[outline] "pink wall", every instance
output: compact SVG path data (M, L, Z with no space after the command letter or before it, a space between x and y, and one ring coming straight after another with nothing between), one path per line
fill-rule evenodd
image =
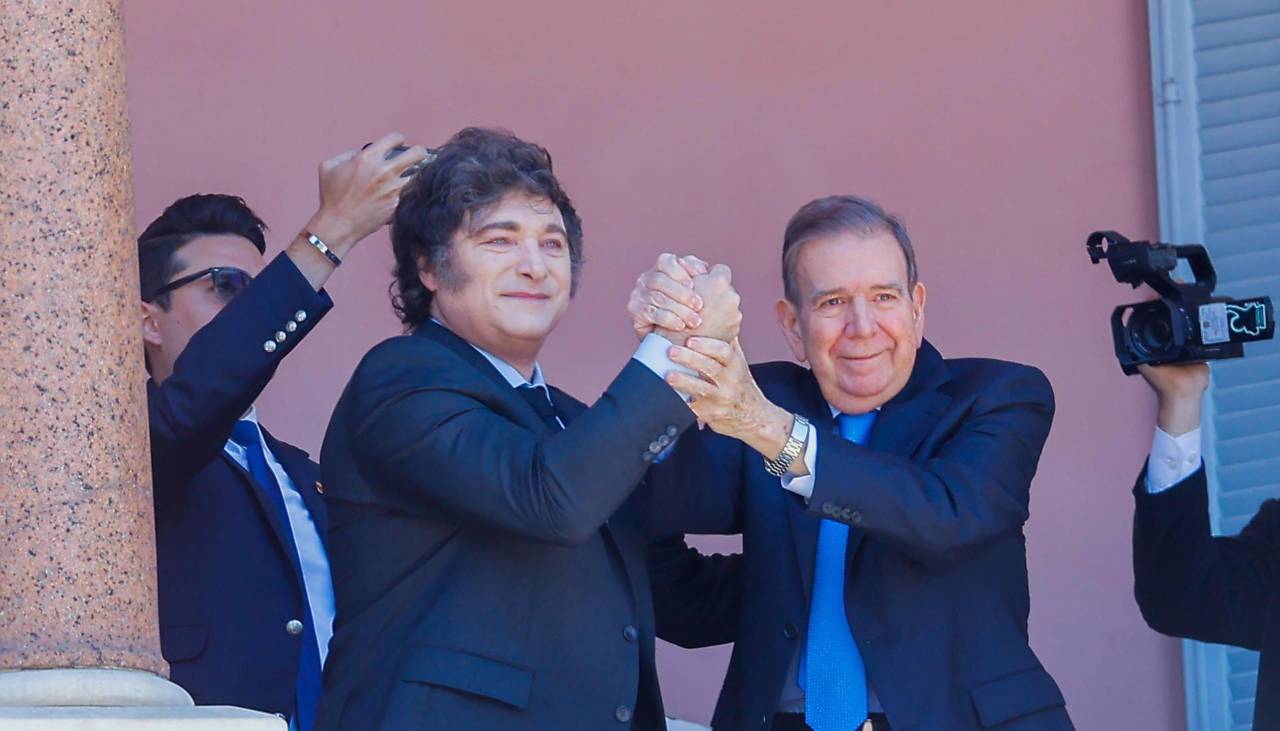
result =
M914 3L871 0L791 5L749 1L615 3L573 2L426 3L388 0L354 3L132 0L126 7L138 220L145 223L180 193L238 191L273 225L276 247L288 241L315 206L314 168L321 158L395 127L420 142L437 143L465 124L501 125L548 146L586 221L588 261L582 293L544 355L550 379L591 400L634 347L622 310L631 281L662 250L690 251L731 264L744 297L746 349L757 360L787 356L770 314L780 290L776 265L782 227L793 210L811 197L838 192L866 193L904 216L916 241L929 296L929 336L946 354L1002 356L1044 367L1057 389L1059 411L1034 490L1029 538L1033 644L1060 683L1080 729L1183 728L1178 646L1145 630L1131 597L1129 486L1150 439L1152 401L1140 381L1123 378L1111 355L1106 322L1109 307L1131 296L1087 260L1082 242L1090 229L1108 227L1142 236L1156 234L1146 21L1142 3L1108 1ZM385 297L391 259L384 234L358 249L330 286L338 308L285 365L260 404L276 433L315 451L340 387L365 349L398 330ZM727 653L688 653L666 648L661 655L669 710L697 721L708 719Z

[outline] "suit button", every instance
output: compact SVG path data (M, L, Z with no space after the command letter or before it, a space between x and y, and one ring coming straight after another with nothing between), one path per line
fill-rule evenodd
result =
M631 625L628 625L623 628L623 636L626 641L634 644L638 638L638 631L636 627Z
M302 634L304 627L303 623L296 619L291 619L286 624L286 632L290 635L297 636Z
M642 454L642 460L647 463L652 462L653 460L653 454L647 451Z
M321 481L315 481L315 489L318 494L323 495L324 493L324 487Z
M282 331L277 331L274 336L275 340L279 343L283 343L287 339L287 335Z
M296 331L298 326L296 322L292 321L285 322L285 329L288 333L292 333Z
M655 454L659 454L664 448L662 444L658 440L650 443L648 448L651 453Z
M299 323L304 322L307 318L307 314L304 310L300 310L295 313L294 319Z
M264 343L263 348L267 353L273 353L277 348L277 343L273 340L268 340Z
M862 516L859 511L853 510L848 518L855 524L862 522Z
M615 711L615 719L621 723L628 723L632 720L633 714L632 710L629 706L621 705Z
M665 432L668 437L674 438L679 434L679 430L674 426L668 426Z
M783 634L786 639L794 639L799 635L798 627L793 623L787 623L783 629Z
M834 515L839 509L832 503L828 501L822 504L821 509L824 514L830 515Z

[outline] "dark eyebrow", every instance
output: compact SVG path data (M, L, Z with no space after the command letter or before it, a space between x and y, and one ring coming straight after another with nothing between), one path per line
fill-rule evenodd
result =
M490 230L513 231L518 231L519 227L517 223L513 221L495 221L483 225L475 229L471 233L472 236L477 236Z
M474 230L471 234L473 236L478 236L486 232L493 230L513 232L518 232L521 228L515 221L494 221L486 224ZM555 233L563 236L567 238L567 231L558 224L552 223L547 225L545 231L548 233Z

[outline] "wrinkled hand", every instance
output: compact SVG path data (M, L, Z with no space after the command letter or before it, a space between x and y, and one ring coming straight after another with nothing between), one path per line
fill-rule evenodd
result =
M704 336L728 342L735 340L738 336L742 319L740 307L740 296L732 284L732 272L726 265L717 264L707 273L694 277L693 288L697 296L701 298L703 305L699 312L703 322L690 332L684 334L686 338L690 336Z
M733 287L731 270L725 265L708 266L706 262L693 256L677 257L671 254L662 254L653 269L639 277L629 299L627 308L637 335L641 337L655 331L677 344L683 344L686 338L696 334L730 341L737 337L741 325L740 297Z
M1209 385L1209 369L1206 363L1193 363L1159 366L1139 366L1139 372L1157 394L1158 402L1157 425L1168 434L1176 437L1191 431L1200 425L1202 398Z
M400 191L410 179L400 177L405 170L422 162L429 154L423 146L414 146L388 160L385 155L405 140L402 134L390 133L361 150L349 150L321 163L319 170L320 208L306 227L341 257L357 243L387 223L390 219L398 202Z
M692 398L689 405L699 419L718 433L741 440L771 458L780 452L790 431L792 415L768 401L755 382L738 340L729 342L709 337L690 337L684 346L673 346L668 353L674 362L695 371L698 376L676 371L668 373L667 382L678 391Z

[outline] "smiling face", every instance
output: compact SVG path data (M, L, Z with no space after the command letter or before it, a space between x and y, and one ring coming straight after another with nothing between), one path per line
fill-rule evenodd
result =
M903 389L910 377L923 338L925 294L924 284L909 285L906 258L893 234L884 230L864 235L853 232L842 232L806 241L795 257L796 304L784 299L776 305L780 324L797 360L808 362L826 400L842 413L861 414L881 407Z
M544 341L558 323L569 302L572 286L572 268L568 239L562 214L549 200L513 190L492 205L472 213L453 234L446 267L425 268L420 279L433 294L431 314L463 339L509 362L523 372L530 370Z

